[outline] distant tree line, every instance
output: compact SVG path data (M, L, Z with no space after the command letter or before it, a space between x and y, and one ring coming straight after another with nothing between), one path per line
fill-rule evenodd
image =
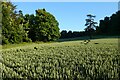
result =
M113 14L109 17L105 17L104 20L100 20L100 24L99 25L96 29L96 34L101 35L120 35L120 11L118 11L114 14Z
M16 43L36 41L53 41L59 39L60 35L58 24L59 26L59 24L53 15L48 12L44 9L39 9L35 11L36 13L36 15L32 14L25 14L24 16L21 10L20 11L16 11L16 5L14 5L10 2L2 2L2 44Z
M118 11L110 16L111 17L105 17L102 21L101 19L99 25L94 28L93 28L88 25L94 25L95 23L93 20L93 24L88 24L92 22L89 18L85 20L88 22L86 23L87 27L86 29L85 27L85 31L68 31L64 30L60 32L59 29L59 24L58 22L53 15L46 11L45 9L41 9L35 10L36 14L25 14L24 16L21 10L17 11L16 12L16 8L17 6L12 4L11 2L2 2L2 36L2 44L17 43L25 42L29 42L34 41L32 42L39 41L54 41L60 38L72 38L85 36L94 35L120 35L120 11ZM87 16L90 17L90 15Z
M97 35L95 36L100 35L104 35L115 36L113 35L119 36L120 34L120 11L117 11L117 12L113 14L109 17L104 17L104 19L99 21L99 25L97 26L94 27L96 28L90 27L89 29L89 26L86 27L85 30L86 31L80 31L82 32L77 31L73 31L72 33L72 31L68 31L68 32L65 30L61 31L61 37L59 37L63 39L66 38L72 38L85 36L89 36L90 34L93 35ZM91 19L91 20L94 20L92 19L90 18L90 19L85 19L87 20L87 23L86 24L87 26L89 22L88 20L89 20ZM90 16L89 14L88 16Z
M62 30L64 31L61 31L61 37L59 37L63 39L64 38L70 38L81 37L86 35L85 32L86 31L75 31L71 32L73 31L69 31L67 32L66 30Z

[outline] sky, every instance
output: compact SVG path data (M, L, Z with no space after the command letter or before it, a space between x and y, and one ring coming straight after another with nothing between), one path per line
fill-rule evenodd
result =
M54 15L56 19L59 23L59 25L60 31L65 30L70 31L68 30L75 31L83 31L86 26L84 26L86 22L85 19L88 17L85 15L89 14L96 15L95 21L99 23L99 20L104 19L104 17L108 16L108 17L110 16L117 11L118 11L118 2L13 2L13 4L17 5L17 10L22 10L23 12L23 14L35 14L35 10L40 9L41 9L45 8L47 12L49 12Z
M120 0L11 0L9 1L18 2L118 2ZM8 1L10 0L7 0ZM5 0L4 0L4 1L5 1Z

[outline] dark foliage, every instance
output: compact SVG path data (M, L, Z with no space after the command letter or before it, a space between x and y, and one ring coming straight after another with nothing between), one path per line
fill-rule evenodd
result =
M9 43L11 44L24 42L39 41L52 41L57 40L60 36L59 28L58 26L59 24L53 15L48 12L47 13L45 9L40 9L36 10L36 15L30 14L32 15L26 14L24 17L21 10L20 11L16 11L16 6L14 5L10 2L2 2L2 16L3 14L2 19L2 44L9 44Z
M118 11L114 14L113 14L109 17L105 17L104 20L100 20L100 23L98 28L97 26L96 33L96 34L103 35L120 35L120 11Z
M84 31L75 31L71 32L73 31L69 31L67 32L66 30L62 30L64 31L61 31L61 37L59 38L63 39L66 38L70 38L81 37L86 35Z
M34 14L30 15L26 14L28 15L24 15L26 16L24 17L29 19L25 19L27 20L25 21L29 23L28 28L30 29L28 35L30 36L28 37L32 39L32 41L46 41L44 42L48 41L52 41L57 40L60 36L59 27L58 26L59 24L53 15L48 12L47 13L45 9L39 9L37 10L36 11L36 15L32 15Z
M2 19L2 44L6 44L10 43L14 44L12 43L19 43L25 41L27 42L31 40L29 38L28 40L27 32L24 30L23 25L23 16L21 11L18 12L18 14L16 10L15 12L16 7L17 6L15 6L10 2L2 2L2 16L3 14Z

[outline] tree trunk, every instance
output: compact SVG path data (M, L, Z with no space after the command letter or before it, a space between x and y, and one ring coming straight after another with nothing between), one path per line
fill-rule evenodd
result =
M89 35L90 39L92 39L92 35L90 29L89 31Z

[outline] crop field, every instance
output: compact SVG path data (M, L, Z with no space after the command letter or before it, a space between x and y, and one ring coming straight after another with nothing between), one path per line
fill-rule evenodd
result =
M36 43L29 45L21 46L13 48L5 49L2 50L2 57L0 58L0 62L1 62L0 66L2 66L1 71L2 71L1 75L2 77L1 78L5 80L8 78L11 80L16 79L16 80L20 78L23 80L69 80L116 80L120 79L120 54L118 51L118 39L116 38L106 38L104 39L97 39L91 40L88 44L84 44L84 41L82 40L74 41L60 42L48 43L44 43L40 44Z

